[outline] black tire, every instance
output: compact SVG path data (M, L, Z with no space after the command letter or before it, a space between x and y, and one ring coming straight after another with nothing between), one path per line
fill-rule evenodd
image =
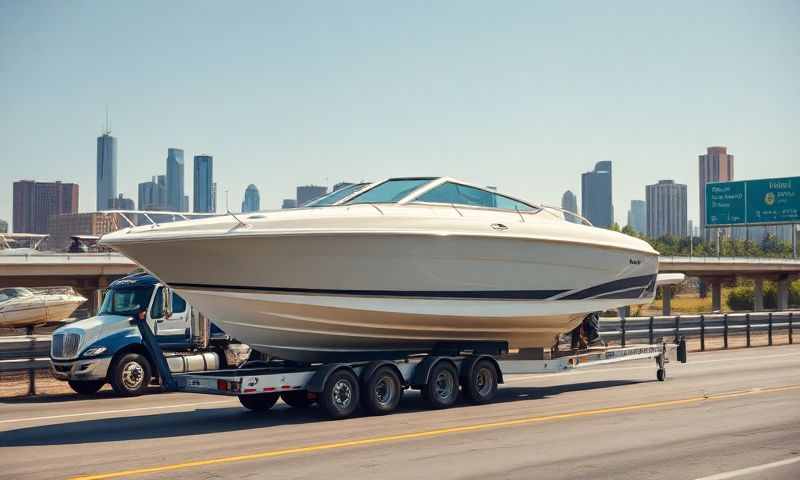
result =
M360 394L359 389L359 383L354 373L351 370L343 369L335 372L327 379L323 390L318 401L322 408L330 418L337 419L345 418L350 416L355 412L358 407Z
M127 396L136 396L140 395L146 391L150 383L152 376L152 368L148 359L143 355L136 353L128 353L118 358L112 363L109 380L113 389L118 395Z
M403 392L403 387L400 379L395 370L387 365L379 368L364 382L361 393L362 405L369 414L376 415L384 415L390 413L396 409L401 399Z
M309 398L307 390L294 390L292 391L282 392L280 395L281 399L288 405L294 408L307 408L311 406L315 401L315 400Z
M96 393L105 385L106 381L104 380L97 380L83 381L71 380L67 382L72 389L72 390L81 395L92 395Z
M436 409L441 409L448 408L454 405L458 399L459 389L458 375L456 369L448 361L441 361L432 368L427 384L422 388L422 396L431 408Z
M238 398L241 404L246 408L253 411L266 411L272 408L277 401L279 396L278 393L262 393L260 394L240 395Z
M476 363L469 374L468 378L464 379L463 385L463 389L466 399L473 404L484 404L492 401L497 392L498 386L498 376L496 367L491 361L484 359Z

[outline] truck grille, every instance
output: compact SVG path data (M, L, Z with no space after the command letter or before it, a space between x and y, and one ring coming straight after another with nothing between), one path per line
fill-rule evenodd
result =
M77 333L68 333L66 334L59 334L53 335L51 342L51 356L54 358L71 358L76 355L80 346L81 336Z

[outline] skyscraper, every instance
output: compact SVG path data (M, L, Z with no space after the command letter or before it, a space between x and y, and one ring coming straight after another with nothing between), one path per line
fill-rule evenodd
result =
M561 209L577 214L577 200L575 194L569 190L566 190L562 196L561 203ZM564 215L566 220L574 223L578 223L579 221L577 217L568 215Z
M121 192L116 198L112 199L109 203L109 208L115 210L135 210L135 205L133 200L129 198L125 198Z
M628 217L627 224L637 232L644 235L648 235L647 226L647 203L642 200L631 200L630 209L628 212Z
M168 210L166 201L167 197L166 188L166 175L160 175L158 176L153 176L151 181L139 183L138 188L138 209L142 210L159 211Z
M305 204L327 193L327 187L323 186L309 185L304 186L298 186L296 190L297 199L297 206L301 207Z
M184 153L182 149L173 148L169 148L166 163L167 201L168 209L172 211L184 211Z
M193 211L205 213L213 211L213 157L209 155L194 155L193 176L193 181L194 185L193 194Z
M117 142L116 138L111 136L108 128L101 136L97 138L97 159L96 182L96 211L108 210L110 201L117 197Z
M79 199L79 185L72 183L23 181L13 182L13 228L15 233L31 233L44 234L48 233L48 218L52 215L57 215L77 212Z
M665 236L687 237L687 186L683 184L677 184L672 180L661 180L656 184L646 186L647 219L647 232L650 237L657 238Z
M289 198L291 199L284 199L282 203L282 209L287 209L296 208L297 204L295 199Z
M612 161L601 161L596 163L593 171L582 173L581 205L581 215L587 219L594 225L600 227L609 227L614 223L614 219L612 195Z
M260 196L258 188L254 184L250 184L246 189L243 202L241 211L245 213L259 211L260 209Z
M0 233L8 233L8 223L5 221L1 219L0 220Z
M715 238L716 233L709 231L717 229L706 229L705 188L706 183L715 182L730 181L734 179L734 156L727 153L727 148L724 146L708 146L706 155L699 155L699 192L700 222L701 236L707 240Z

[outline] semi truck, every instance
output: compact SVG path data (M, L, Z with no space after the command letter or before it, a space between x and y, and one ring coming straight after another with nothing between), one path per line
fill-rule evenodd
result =
M199 311L149 273L139 273L114 281L106 291L100 308L96 316L68 324L54 331L52 336L50 356L51 373L55 378L66 381L75 392L86 395L94 394L108 382L119 395L132 396L142 394L151 383L161 381L157 363L163 361L171 373L182 373L235 368L248 359L251 349L228 336ZM158 358L145 346L140 326L146 326L161 351Z

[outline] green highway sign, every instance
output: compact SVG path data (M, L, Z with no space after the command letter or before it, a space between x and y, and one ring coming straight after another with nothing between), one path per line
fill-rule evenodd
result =
M705 198L706 206L706 226L757 224L800 223L800 177L790 177L788 178L765 179L712 183L706 184Z

